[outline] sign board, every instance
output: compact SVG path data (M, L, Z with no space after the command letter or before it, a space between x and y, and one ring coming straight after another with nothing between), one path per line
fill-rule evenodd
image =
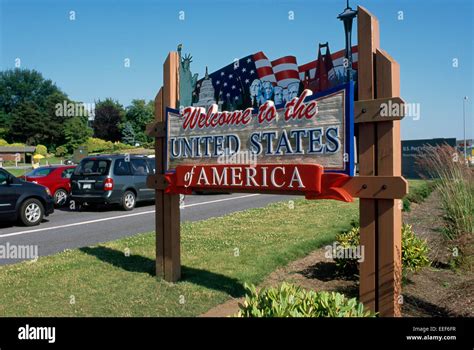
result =
M432 147L448 145L454 148L456 147L456 138L438 138L436 139L431 139L409 140L401 141L402 149L402 173L403 177L410 179L430 178L430 175L428 171L420 166L417 161L420 155L426 147Z
M74 150L72 159L74 163L78 164L84 158L88 156L88 151L87 147L83 146L79 146L78 148Z
M347 83L316 94L308 90L285 104L275 105L270 100L257 108L249 108L227 112L219 112L216 104L211 105L207 111L201 107L185 107L181 111L167 108L166 112L167 138L167 171L174 171L178 166L221 165L243 164L258 165L270 164L289 165L313 164L322 166L325 173L336 172L352 176L354 168L353 123L353 83Z

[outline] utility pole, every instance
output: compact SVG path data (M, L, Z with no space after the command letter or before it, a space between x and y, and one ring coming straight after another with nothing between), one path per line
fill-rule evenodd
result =
M465 114L466 106L465 106L468 99L468 96L464 96L463 101L463 124L464 142L464 147L463 145L464 153L464 160L466 164L468 162L467 157L467 149L466 130L466 118Z

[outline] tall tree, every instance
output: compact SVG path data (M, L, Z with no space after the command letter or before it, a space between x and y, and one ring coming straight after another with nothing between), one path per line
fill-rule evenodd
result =
M65 140L66 142L64 146L66 147L69 153L73 153L76 148L81 145L86 143L89 137L91 137L93 133L91 129L87 125L87 117L81 117L78 116L71 118L65 123L64 128Z
M38 72L34 70L20 69L13 69L0 72L0 115L1 120L0 131L9 142L31 142L37 137L31 136L32 130L17 117L24 114L26 109L34 107L36 110L34 114L41 119L33 121L33 125L38 126L37 133L42 135L41 142L45 144L50 148L64 141L63 130L64 116L56 116L54 106L57 103L69 102L67 95L60 90L51 80L47 80ZM18 131L18 127L25 127L28 134L21 135ZM31 116L23 116L30 120Z
M4 112L5 111L0 110L0 139L1 139L5 138L9 129L9 125L8 125L11 119L9 115Z
M135 132L135 140L141 142L149 142L153 140L145 134L146 126L149 123L154 120L154 104L152 100L147 103L142 99L135 99L131 101L131 105L127 107L126 112L126 121L131 123L132 127Z
M126 122L122 130L122 142L126 144L133 145L135 144L136 140L136 135L133 127L131 123L130 122Z
M108 141L120 141L122 136L120 126L125 118L125 112L123 106L117 101L112 100L111 98L107 98L106 100L97 102L95 108L95 117L93 123L94 136Z
M35 145L40 143L44 143L44 141L47 137L48 131L48 126L44 122L47 117L45 112L41 110L35 102L27 101L19 104L15 109L11 115L11 127L8 135L10 139L16 142L23 142L30 145Z
M44 107L44 103L47 97L55 93L64 93L50 80L43 78L42 74L34 70L22 69L17 68L0 72L0 108L7 113L13 112L22 102L29 101L36 103L40 107Z

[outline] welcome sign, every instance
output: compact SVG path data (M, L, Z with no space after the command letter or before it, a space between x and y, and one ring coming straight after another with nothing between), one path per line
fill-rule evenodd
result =
M206 110L202 107L184 107L180 111L167 108L167 137L166 146L167 162L165 178L168 185L165 190L168 193L191 194L193 190L206 190L221 189L233 192L237 191L279 193L302 193L308 199L335 199L351 202L352 198L342 187L353 173L353 83L348 83L314 95L310 90L304 90L301 95L276 107L272 101L267 101L257 108L229 111L218 111L218 104L213 104Z
M296 97L285 104L275 106L270 100L258 107L228 112L219 110L215 103L206 110L201 107L185 107L181 111L167 108L167 171L175 171L178 166L226 165L240 165L263 166L267 164L290 165L312 164L321 166L325 173L332 172L341 173L352 176L354 171L353 140L353 83L348 83L314 95L310 90L304 90L300 97Z

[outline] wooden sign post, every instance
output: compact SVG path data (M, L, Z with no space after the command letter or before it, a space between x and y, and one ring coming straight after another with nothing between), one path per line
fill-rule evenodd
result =
M167 184L165 180L164 175L166 168L166 131L164 118L166 107L176 108L179 92L179 60L177 52L170 52L165 62L163 73L164 86L159 91L155 99L155 118L156 122L147 127L149 135L155 137L156 174L148 178L148 187L156 189L155 201L156 199L156 214L156 275L167 281L174 282L180 279L181 275L180 248L180 218L179 195L175 194L165 194L164 190Z
M358 103L360 113L371 117L357 119L357 111L355 120L359 128L359 176L401 176L401 155L400 122L401 116L388 118L379 116L382 103L387 103L387 99L396 97L399 105L401 100L398 98L400 93L399 65L386 53L380 49L379 30L378 20L365 9L358 6ZM394 198L390 199L360 199L360 244L365 247L365 260L360 265L360 300L367 307L383 316L400 316L401 268L401 201Z
M233 175L239 182L217 186L206 178L227 172L226 164L219 164L215 161L202 161L198 158L181 162L173 160L174 174L169 174L170 133L174 139L205 135L206 116L199 117L202 130L198 132L181 129L179 116L180 112L175 110L179 94L179 56L176 51L169 54L164 65L164 84L155 99L155 111L156 121L147 126L148 135L155 136L156 174L148 177L148 186L156 189L156 273L166 281L175 282L181 278L180 255L180 226L179 193L191 193L194 187L218 192L224 190L235 192L257 192L304 195L309 199L329 198L350 201L353 197L360 198L360 221L361 243L365 248L365 259L360 265L360 299L366 307L382 316L400 316L401 278L401 199L408 193L408 185L401 175L400 120L404 115L400 113L380 113L388 106L396 106L403 112L403 101L400 97L399 66L389 55L380 49L377 19L363 8L358 7L358 100L354 102L352 119L352 101L343 105L350 109L350 128L353 124L358 128L359 176L349 177L352 173L351 164L338 173L325 172L324 167L308 158L287 158L286 153L274 164L267 163L265 158L251 171L244 173L244 165L232 166ZM332 91L288 103L283 110L278 108L278 113L293 113L291 103L309 104L304 108L315 111L310 105L316 101L324 109L324 99ZM248 111L247 115L236 116L235 120L249 119L250 131L258 129L257 116ZM282 120L277 117L266 121L273 122L274 134L291 125L292 119L287 120L288 125L280 125ZM248 135L241 125L234 125L229 127L235 138ZM270 177L274 183L264 189L256 186L266 178L268 171L274 171ZM304 186L298 189L294 185L295 179L311 186ZM353 138L349 132L344 139L345 145ZM328 168L337 166L337 162L324 164ZM200 172L204 183L197 179L196 172ZM214 131L214 137L224 138L218 134ZM311 112L305 117L311 120ZM352 92L352 84L347 89ZM195 111L191 107L187 113ZM336 142L335 137L328 137Z

